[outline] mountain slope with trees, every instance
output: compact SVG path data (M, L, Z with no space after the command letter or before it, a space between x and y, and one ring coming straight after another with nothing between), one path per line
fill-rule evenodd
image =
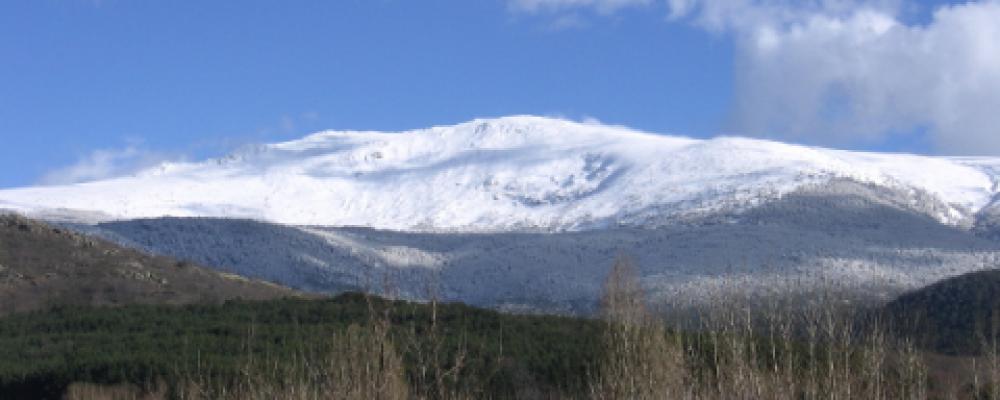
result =
M43 309L55 306L96 306L134 304L181 304L223 301L229 299L267 299L298 295L296 291L272 284L217 272L186 262L122 247L107 241L11 214L0 215L0 315Z
M893 329L900 334L913 338L924 347L950 354L978 354L994 349L1000 336L1000 270L990 269L956 276L904 294L885 306L884 312Z

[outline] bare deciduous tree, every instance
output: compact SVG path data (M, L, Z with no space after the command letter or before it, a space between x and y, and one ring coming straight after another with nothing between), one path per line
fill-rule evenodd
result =
M593 397L600 399L655 399L687 397L685 387L686 372L680 343L669 337L661 321L654 318L648 312L634 261L620 254L615 261L605 282L601 299L601 315L607 324L605 334L606 355L600 368L600 378L592 389Z

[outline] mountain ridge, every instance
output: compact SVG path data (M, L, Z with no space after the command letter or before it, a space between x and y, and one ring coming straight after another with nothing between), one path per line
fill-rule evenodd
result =
M825 185L839 178L886 187L909 199L898 205L926 212L941 223L969 228L976 224L976 216L998 200L1000 158L957 158L844 151L735 137L699 139L653 134L622 127L529 116L514 116L394 133L367 131L325 131L287 142L254 146L220 158L194 163L165 163L129 176L72 185L0 190L0 206L33 216L89 222L164 217L200 217L241 218L293 225L364 226L380 229L427 232L580 231L620 226L653 227L704 215L751 209L804 187Z

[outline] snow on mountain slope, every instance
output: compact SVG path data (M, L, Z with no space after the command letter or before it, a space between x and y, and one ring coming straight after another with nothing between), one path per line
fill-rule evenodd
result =
M844 178L914 194L913 201L929 196L947 206L934 208L933 217L948 224L967 224L974 213L990 204L997 193L1000 159L967 159L850 152L731 137L701 140L644 133L620 127L527 116L515 116L398 133L362 132L320 132L295 141L258 146L221 158L198 163L167 163L130 176L72 185L0 190L0 206L39 216L72 216L95 221L167 216L241 217L295 225L360 226L399 230L433 231L437 230L492 231L516 229L573 230L623 225L638 226L660 225L672 219L724 210L740 209L776 199L799 188Z
M490 233L400 232L358 227L300 227L234 219L190 218L145 219L97 224L64 224L68 228L102 236L127 246L212 266L226 272L271 281L309 292L336 293L346 290L379 290L380 282L391 282L394 296L422 300L433 294L441 299L512 310L588 313L596 306L602 282L617 254L625 253L636 259L642 283L654 306L707 304L726 296L761 298L801 294L815 299L817 290L830 289L847 298L883 300L949 276L996 267L1000 261L1000 241L942 224L923 215L894 206L892 201L905 198L895 191L840 179L822 187L803 189L741 213L735 223L670 225L652 229L618 228L572 232L502 232Z

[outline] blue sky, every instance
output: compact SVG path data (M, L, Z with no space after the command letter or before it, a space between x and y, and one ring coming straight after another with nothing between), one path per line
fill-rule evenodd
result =
M532 114L594 119L641 129L699 137L738 134L849 148L923 152L966 151L945 146L948 104L937 119L914 117L936 112L933 105L916 104L884 109L884 99L908 98L908 86L877 88L869 76L824 77L817 82L822 112L828 112L830 87L843 87L847 117L828 121L811 107L784 115L783 109L760 108L760 104L794 104L817 97L816 92L774 91L786 77L802 76L802 87L811 87L814 55L789 39L778 50L784 59L803 60L778 68L758 53L760 26L776 27L779 39L802 21L775 21L762 11L754 21L715 12L710 1L684 10L681 4L700 1L614 0L406 1L402 0L268 1L17 0L0 4L0 187L28 185L52 179L52 172L95 161L136 165L172 158L194 159L221 154L241 144L289 139L322 129L397 130L455 123L478 117ZM872 7L910 30L934 32L936 3L908 2ZM864 2L850 10L805 9L796 12L853 22L854 10L870 8ZM928 77L952 67L921 59ZM971 116L985 126L995 120L985 111ZM878 111L878 118L857 110L859 102ZM991 94L980 94L976 102L996 105ZM848 48L837 51L865 54L866 49ZM993 76L974 79L992 86ZM747 0L748 11L763 9Z

